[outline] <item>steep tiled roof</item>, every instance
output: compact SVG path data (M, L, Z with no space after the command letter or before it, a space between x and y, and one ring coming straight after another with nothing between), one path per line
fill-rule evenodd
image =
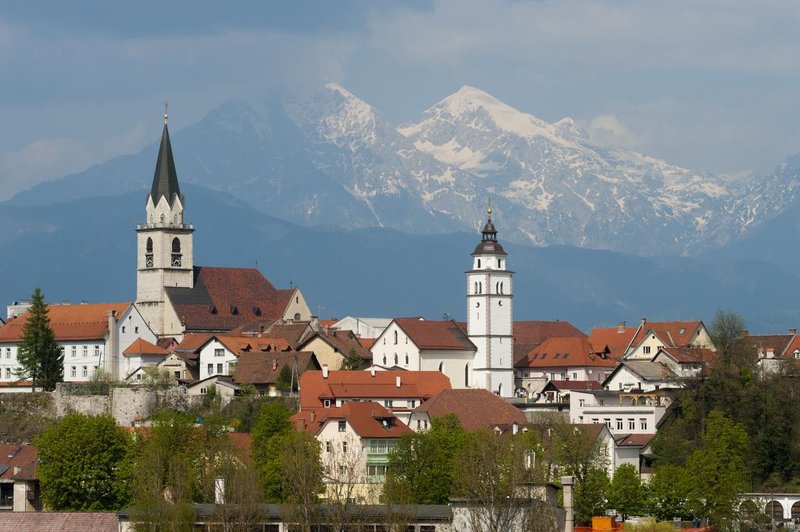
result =
M482 389L452 389L442 391L420 405L413 412L427 413L430 418L437 418L451 413L457 416L465 430L472 431L483 429L490 429L496 426L518 424L523 426L526 422L525 416L521 411L493 393Z
M328 421L334 421L342 419L346 420L360 438L397 438L414 432L398 419L386 408L376 402L350 402L341 407L324 409L319 411L315 423L317 428L316 432L322 429ZM313 423L308 429L314 430L315 426Z
M656 433L638 433L636 434L622 435L615 438L616 445L619 447L645 447L655 437Z
M371 360L372 356L369 350L363 346L353 332L348 330L339 330L341 331L321 332L317 333L307 339L303 342L302 347L306 348L310 342L317 338L331 346L337 352L345 356L352 350L363 360Z
M784 334L782 335L748 335L736 341L741 344L748 343L756 348L758 353L762 355L772 349L775 357L782 357L793 342L795 335L791 334Z
M301 343L313 332L309 322L286 322L283 320L256 320L247 323L232 330L229 334L236 335L240 335L283 338L293 349L297 350Z
M555 337L584 337L588 336L568 322L560 321L515 321L513 325L514 344L539 344L547 339Z
M107 303L49 306L50 325L53 330L57 341L74 340L97 340L104 339L108 334L108 311L115 311L118 319L132 303L123 301L122 303ZM0 342L17 342L21 339L23 326L27 320L27 312L16 318L9 320L7 324L0 328Z
M0 465L6 466L0 475L0 480L7 480L20 479L31 480L36 478L35 471L37 456L37 450L35 446L27 444L23 445L13 444L0 444ZM19 471L14 469L19 467Z
M621 367L625 367L638 376L644 381L651 381L660 382L660 381L677 379L677 375L665 365L659 362L655 362L648 360L626 360L621 362L616 371Z
M195 266L194 271L194 288L165 287L167 294L177 314L183 322L187 332L196 331L228 331L248 322L261 318L268 319L281 319L295 290L278 290L255 268L224 268Z
M187 353L194 352L206 343L213 335L209 333L191 333L185 335L180 343L175 347L174 351Z
M235 336L232 335L213 335L207 342L216 339L235 355L240 356L245 353L256 352L282 352L291 351L292 349L288 342L284 338L276 337ZM200 351L204 346L200 346Z
M470 350L476 350L475 346L469 339L463 329L454 321L443 321L421 320L413 318L398 318L393 321L402 329L419 349L433 350L437 349Z
M544 391L551 388L561 391L572 390L601 390L602 386L600 382L596 381L566 380L550 380L545 386L543 390Z
M81 531L104 532L117 532L119 528L117 514L113 512L0 512L0 532L34 531L39 532L72 532Z
M652 322L645 322L634 339L634 345L638 344L645 338L648 333L655 333L663 341L665 346L688 346L694 338L694 333L703 322L698 321Z
M307 371L300 376L300 410L317 409L324 407L321 398L335 398L372 399L398 397L395 393L397 389L396 380L399 376L401 382L400 391L413 394L404 396L410 398L428 398L441 391L451 387L449 378L439 371L374 371L342 371L330 371L327 379L323 377L323 371Z
M276 353L250 352L241 354L236 365L233 375L233 382L238 385L245 384L273 384L277 382L283 367L287 365L291 367L296 363L299 375L309 369L318 369L319 365L313 353L307 352L280 352Z
M600 351L607 347L609 351L610 356L614 358L620 358L631 343L639 327L628 327L623 323L616 327L597 327L592 329L588 337L588 341Z
M371 348L375 343L377 339L378 338L367 338L359 337L358 341L365 349L370 350Z
M527 356L514 363L516 368L540 368L563 367L614 367L617 363L610 358L604 358L596 353L586 337L569 337L565 338L549 338L529 352Z
M149 355L168 356L169 353L166 350L143 339L139 338L123 351L123 356L140 355Z

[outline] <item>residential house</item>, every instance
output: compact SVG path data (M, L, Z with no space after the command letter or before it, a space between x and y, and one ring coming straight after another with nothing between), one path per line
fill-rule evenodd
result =
M156 342L156 338L134 305L129 302L113 303L62 305L53 305L49 307L50 326L54 332L56 341L64 354L64 382L85 382L90 380L97 369L102 368L116 379L123 379L132 368L121 354L139 338L152 344ZM16 372L20 367L17 356L23 328L28 316L27 312L9 320L7 324L0 328L0 382L7 388L13 389L18 380Z
M662 347L702 347L715 350L711 337L702 321L648 322L643 319L624 358L628 360L634 359L643 360L652 360Z
M233 382L233 378L231 376L219 374L220 375L213 375L186 385L187 394L192 401L200 401L204 396L211 395L219 398L222 406L227 405L239 391L239 386Z
M633 359L621 361L610 375L606 378L602 385L607 390L631 392L632 390L647 391L652 391L661 389L682 387L678 375L667 365L657 361Z
M199 377L201 380L214 375L232 375L240 357L243 353L254 352L283 352L292 351L291 347L285 339L277 337L234 336L228 335L213 335L203 344L195 350L198 356Z
M437 371L406 371L400 370L378 371L329 371L324 365L321 371L307 371L300 375L300 411L309 414L326 408L339 407L351 402L377 402L390 410L406 423L412 410L436 394L451 387L447 376Z
M672 400L667 390L643 391L630 391L632 392L605 390L601 391L572 391L570 399L570 422L575 423L604 423L613 435L618 435L636 433L653 433L658 423L664 416Z
M441 391L414 409L411 413L409 421L409 427L416 431L429 429L432 419L451 414L456 415L464 429L470 431L485 429L518 432L527 422L525 416L521 411L493 393L483 389L449 389Z
M561 380L549 380L539 394L537 403L544 404L560 404L569 405L570 395L573 390L603 390L602 383L592 380L581 381Z
M285 340L291 347L294 351L299 351L302 344L319 330L319 326L317 326L315 320L310 321L290 320L272 320L260 319L245 324L232 330L227 334L233 336L255 336L261 338L279 338Z
M519 358L515 364L516 385L521 394L530 397L541 391L549 380L595 381L602 382L617 364L605 352L596 352L586 337L573 336L549 338L534 348L524 358Z
M123 355L125 362L124 376L128 380L134 372L139 379L143 378L143 371L136 371L149 367L155 367L163 363L165 359L170 355L166 350L159 346L146 341L146 340L139 338L123 351Z
M402 368L413 372L424 371L438 371L446 375L454 388L467 388L473 385L473 360L477 349L461 326L454 321L435 321L416 318L395 318L376 340L371 349L373 365L388 368Z
M36 475L37 461L37 450L35 446L27 444L22 445L14 444L0 444L0 511L27 512L42 511L42 506L39 494L39 482Z
M393 319L389 318L356 317L349 316L337 321L329 326L330 331L352 331L358 338L368 338L373 339L378 338L389 325Z
M296 426L312 432L320 443L322 463L326 471L325 477L328 484L326 493L328 497L340 498L341 502L352 501L361 504L373 504L378 502L385 480L389 459L389 454L403 435L413 432L388 409L376 402L349 402L340 407L322 409L314 416L296 415L292 418Z
M252 351L241 354L232 375L234 384L240 387L248 384L254 386L258 394L274 397L282 394L280 379L284 367L289 367L295 386L298 386L299 376L309 370L320 370L321 367L314 353L310 352L270 352ZM292 385L291 380L287 385Z
M796 329L790 329L788 334L764 335L751 335L746 331L742 331L742 336L737 342L738 346L752 349L757 357L758 365L763 371L773 373L778 372L788 361L800 361L800 337L798 337Z
M668 367L680 378L696 377L700 375L703 369L716 362L716 353L710 349L701 347L662 347L653 359L653 362L660 363Z
M326 365L331 369L336 370L341 369L343 362L350 352L354 352L360 359L362 367L368 367L372 361L372 353L362 345L356 335L350 330L336 330L328 332L320 331L307 338L298 348L302 350L313 352L320 364Z
M596 327L591 330L588 339L591 345L602 351L607 352L610 358L617 360L622 359L631 347L636 336L639 333L640 327L631 327L627 326L626 322L621 322L615 327Z
M622 465L627 464L633 465L644 481L648 480L652 474L653 468L651 458L646 451L656 434L654 429L652 433L634 433L615 436L614 441L615 442L612 465L614 469Z

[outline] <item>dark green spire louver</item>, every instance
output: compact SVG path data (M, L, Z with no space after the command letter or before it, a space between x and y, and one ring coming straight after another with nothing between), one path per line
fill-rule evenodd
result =
M163 195L166 199L171 207L176 197L180 198L183 204L183 198L180 191L171 146L167 124L165 123L162 135L155 171L153 182L150 194L154 204L158 205L158 202Z

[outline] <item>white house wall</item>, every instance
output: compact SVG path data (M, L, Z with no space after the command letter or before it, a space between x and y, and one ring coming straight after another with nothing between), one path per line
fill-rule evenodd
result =
M216 339L212 339L200 350L199 359L199 380L216 375L230 375L238 359L227 347ZM209 365L211 365L211 371L209 371Z

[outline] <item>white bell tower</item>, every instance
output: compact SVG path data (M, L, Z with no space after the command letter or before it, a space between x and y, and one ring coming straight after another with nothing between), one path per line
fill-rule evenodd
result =
M472 269L466 272L467 284L467 335L477 348L473 363L473 379L474 387L486 389L503 397L512 397L514 393L513 352L513 311L512 280L513 272L507 269L507 255L503 248L497 241L497 231L492 222L491 201L487 211L488 219L482 231L482 239L472 254L473 260Z

